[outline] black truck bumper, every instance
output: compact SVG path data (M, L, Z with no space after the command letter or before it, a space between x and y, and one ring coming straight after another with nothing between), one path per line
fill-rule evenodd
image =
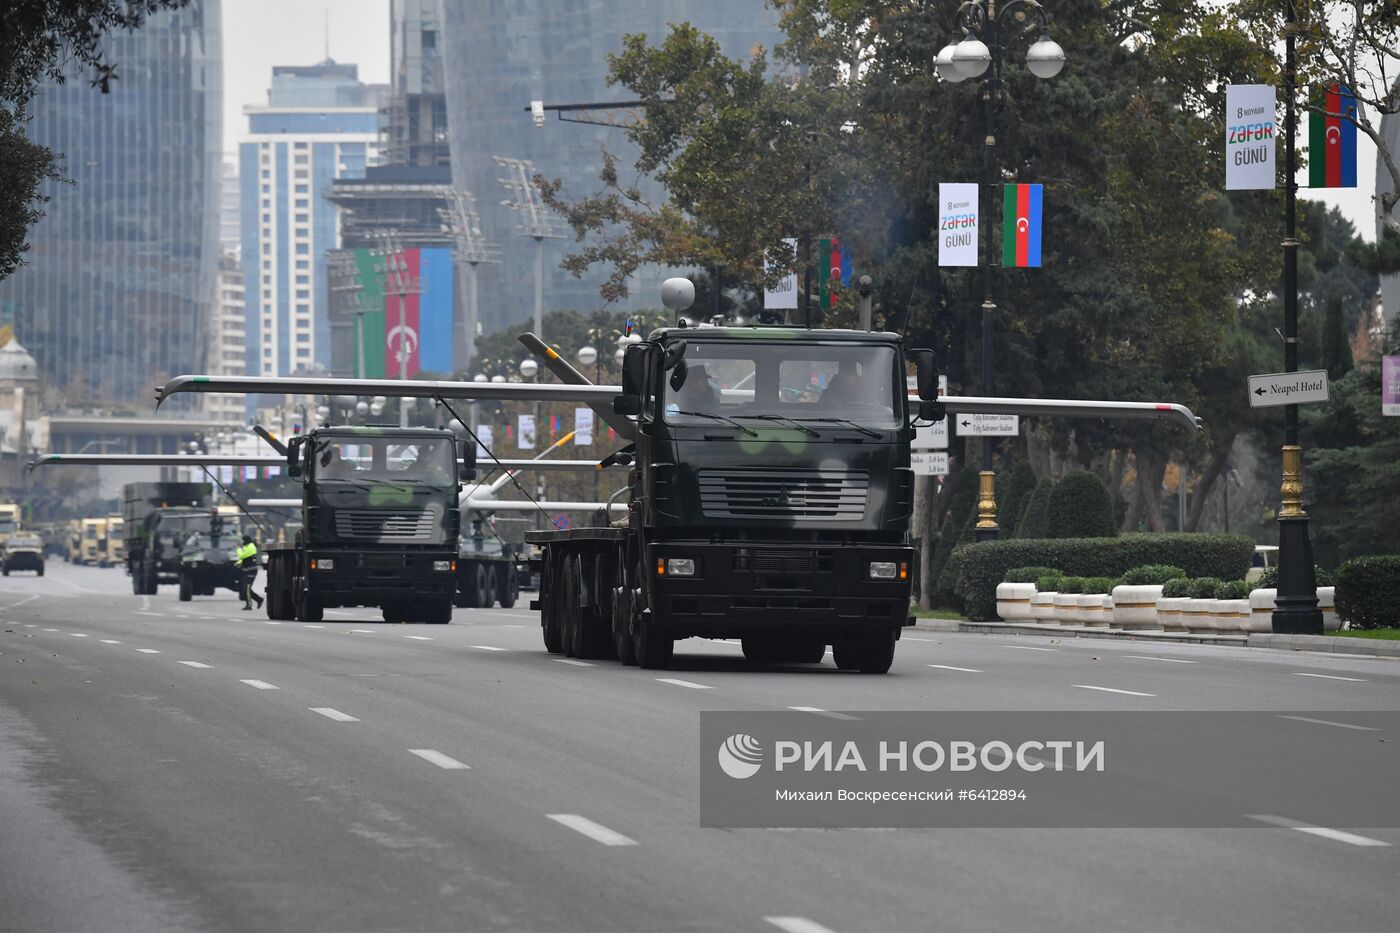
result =
M383 606L399 602L449 600L455 596L457 557L454 550L401 552L386 554L337 550L311 550L307 555L310 590L328 607Z
M806 546L746 544L742 545L675 541L652 545L644 570L649 576L651 617L674 637L742 637L747 634L786 633L850 633L898 628L908 624L914 556L912 547L884 544L855 544ZM670 558L691 559L695 564L693 576L679 576L667 570ZM894 579L871 579L871 562L894 565Z
M7 571L19 571L23 570L38 571L44 569L44 559L40 553L21 552L9 555L4 561L4 566Z

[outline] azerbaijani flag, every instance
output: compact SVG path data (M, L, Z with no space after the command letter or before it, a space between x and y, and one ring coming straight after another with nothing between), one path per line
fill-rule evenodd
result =
M1005 184L1003 196L1003 267L1041 267L1042 261L1043 184Z
M839 296L841 287L849 284L852 271L851 258L844 249L839 239L833 237L819 239L819 261L818 266L819 288L819 306L824 309L831 309Z
M1309 188L1357 187L1357 133L1355 124L1342 116L1355 116L1356 104L1354 96L1348 89L1336 82L1327 86L1313 102L1314 107L1325 109L1325 113L1314 110L1309 113Z

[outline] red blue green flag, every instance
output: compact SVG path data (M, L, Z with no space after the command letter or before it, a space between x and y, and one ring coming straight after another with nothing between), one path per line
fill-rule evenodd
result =
M1005 184L1003 196L1003 265L1007 267L1040 267L1042 263L1043 184Z
M849 283L852 272L851 257L838 238L820 238L819 245L818 276L819 280L819 306L824 309L831 309L839 297L840 289Z
M1354 95L1343 85L1334 82L1317 94L1313 102L1315 109L1309 112L1309 188L1357 187L1357 131L1354 123L1346 117L1355 117L1356 105Z

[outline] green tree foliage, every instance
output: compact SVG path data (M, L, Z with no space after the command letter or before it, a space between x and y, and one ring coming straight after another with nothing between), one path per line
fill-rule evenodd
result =
M1015 538L1035 539L1049 537L1049 506L1055 483L1048 476L1038 482L1028 497L1015 530Z
M945 565L952 550L956 545L970 514L975 516L978 491L977 471L963 468L951 481L953 485L948 494L948 505L938 538L932 554L929 579L935 582L935 592Z
M998 482L997 502L998 508L998 521L1003 535L1009 537L1014 533L1024 506L1036 485L1036 478L1033 471L1027 463L1021 461L1012 471L1008 481L1004 485Z
M1323 363L1331 380L1339 379L1352 369L1353 361L1348 333L1343 320L1342 304L1340 298L1334 298L1328 300L1321 341Z
M1117 528L1112 516L1112 509L1109 494L1101 479L1094 473L1082 469L1068 474L1056 483L1048 503L1048 525L1046 538L1079 538L1112 537L1117 534Z
M43 216L42 206L50 199L42 190L42 184L47 180L60 181L64 178L52 151L29 141L15 121L15 114L0 105L0 280L6 278L20 263L27 248L26 237L28 228Z

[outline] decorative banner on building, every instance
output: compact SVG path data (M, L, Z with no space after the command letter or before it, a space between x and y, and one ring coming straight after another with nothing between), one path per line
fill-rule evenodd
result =
M939 183L939 240L938 263L940 267L974 267L978 265L979 199L978 185L974 183Z
M475 436L477 440L477 454L478 458L485 457L489 457L488 449L493 443L492 429L489 425L479 424L476 429Z
M1043 184L1006 184L1003 193L1003 266L1008 267L1024 267L1037 268L1041 266L1042 251L1043 203Z
M442 248L410 248L398 254L405 268L401 272L385 274L386 257L367 249L354 249L361 306L367 310L359 318L359 335L364 344L364 377L369 378L397 378L401 332L408 362L407 373L412 376L423 370L446 375L454 369L452 335L454 311L453 250ZM404 291L402 316L400 312L400 290Z
M1384 416L1400 416L1400 355L1383 356L1382 379L1382 408Z
M1276 93L1272 85L1227 85L1225 131L1226 190L1246 190L1273 189L1276 185L1275 177Z
M533 415L527 414L518 415L517 441L519 449L535 449L535 420Z
M819 238L819 256L818 267L819 289L819 306L824 309L831 309L839 298L841 289L849 284L853 269L847 249L843 247L840 240L833 238Z
M797 298L797 273L793 271L782 278L776 287L771 289L765 288L764 297L764 308L768 310L794 310L798 307ZM795 256L798 248L798 242L796 238L786 238L782 241L789 246ZM765 272L771 271L771 266L765 258Z
M1317 89L1310 105L1315 108L1309 112L1309 187L1317 188L1357 187L1357 128L1353 121L1356 115L1356 102L1353 94L1344 85L1333 83L1324 88Z
M593 443L594 413L590 408L583 407L575 409L575 433L574 442L576 446L588 446Z

